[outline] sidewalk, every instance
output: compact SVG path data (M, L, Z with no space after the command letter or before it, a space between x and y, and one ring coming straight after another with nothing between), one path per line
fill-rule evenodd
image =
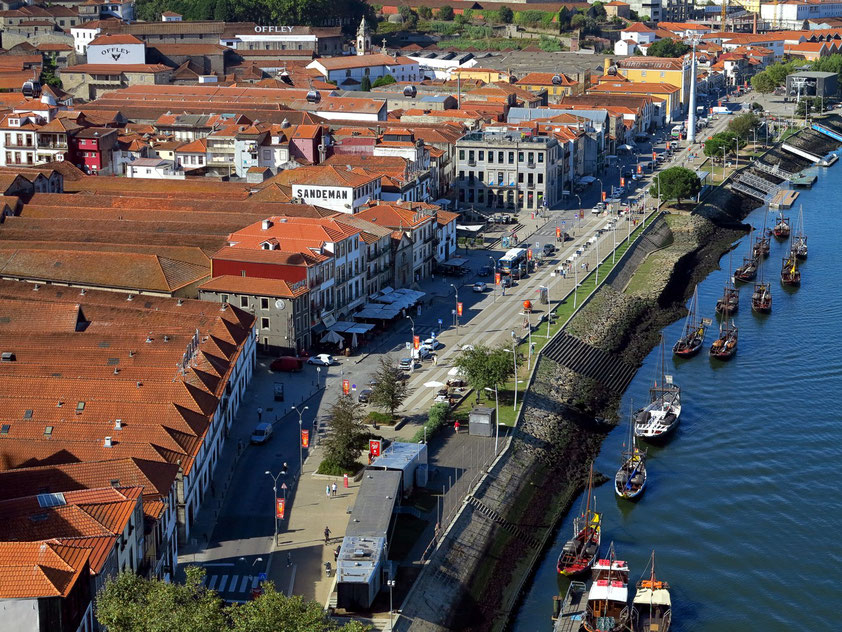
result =
M279 532L277 550L270 554L267 575L277 588L288 594L300 595L308 600L314 600L326 606L335 581L335 569L334 550L340 545L347 525L349 514L356 500L359 484L351 479L348 489L343 488L343 477L328 477L314 474L323 456L323 447L314 447L305 461L303 473L292 494L288 495L290 511ZM334 482L338 485L337 496L328 498L324 489ZM331 532L329 545L324 544L324 526L328 526ZM330 562L333 571L328 579L325 573L325 562Z

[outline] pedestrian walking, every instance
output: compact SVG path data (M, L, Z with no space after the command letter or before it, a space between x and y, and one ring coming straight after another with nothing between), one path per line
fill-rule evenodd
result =
M460 424L458 420L454 422L454 429L456 434L460 433L459 432Z
M326 497L330 499L331 493L330 485L326 485Z
M334 481L331 486L331 492L333 497L336 497L337 495L337 485Z
M292 564L291 554L288 551L287 553L287 568L289 568Z
M263 411L262 407L258 407L257 410L258 421L260 422L262 418Z
M326 526L324 530L325 545L326 544L328 544L330 539L331 532L328 526Z
M335 562L337 562L341 550L341 546L337 546L335 550L334 551L334 558Z

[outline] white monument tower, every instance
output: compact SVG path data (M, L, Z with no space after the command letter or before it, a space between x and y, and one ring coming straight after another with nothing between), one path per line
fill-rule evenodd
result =
M362 55L369 54L371 45L371 33L364 16L358 28L356 39L356 55Z

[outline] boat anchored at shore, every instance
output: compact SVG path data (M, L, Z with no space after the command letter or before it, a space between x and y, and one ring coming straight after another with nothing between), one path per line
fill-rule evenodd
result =
M629 418L629 429L628 444L624 444L624 449L621 456L622 461L621 466L615 476L615 492L619 497L629 500L634 500L640 497L644 491L647 481L646 459L647 453L646 449L637 447L633 431L633 417L630 405Z
M680 357L687 358L695 356L702 349L707 328L711 323L710 319L698 319L698 289L695 288L689 311L685 324L683 334L673 346L673 353Z
M715 308L716 313L727 317L736 313L739 308L739 293L734 283L734 279L731 273L730 256L729 259L729 277L725 284L723 294L717 301Z
M792 249L794 252L796 259L803 260L807 259L808 254L807 239L806 233L804 232L803 209L803 205L799 209L799 217L792 243Z
M788 254L783 260L781 271L781 283L786 286L798 287L801 283L801 273L798 267L795 248L791 241Z
M599 560L594 564L593 571L594 580L588 595L588 601L583 628L588 632L627 632L631 618L628 603L628 589L629 567L625 561L616 560L613 543L610 545L608 558Z
M651 571L648 577L637 582L635 595L632 606L632 632L668 632L671 624L671 597L669 591L669 584L656 578L654 566L654 550L650 562Z
M712 343L710 350L710 356L720 360L727 360L732 358L735 354L737 350L738 334L737 326L731 321L726 320L720 327L719 337Z
M764 220L762 230L758 237L754 238L751 252L755 260L759 261L761 257L768 257L770 254L770 240L767 234L767 222L766 222L768 213L764 213Z
M568 576L575 576L586 572L593 564L598 554L601 540L601 516L591 506L593 486L593 465L591 465L588 482L585 511L574 520L573 538L566 542L558 559L557 566L558 573Z
M779 213L778 221L772 230L774 237L781 240L788 238L792 232L789 223L789 218L784 217L783 213Z
M656 379L653 386L650 390L650 403L635 413L634 420L634 436L649 441L663 440L673 431L678 424L681 411L680 388L673 383L672 376L664 374L664 363L665 357L663 336L661 336L660 347L660 382Z

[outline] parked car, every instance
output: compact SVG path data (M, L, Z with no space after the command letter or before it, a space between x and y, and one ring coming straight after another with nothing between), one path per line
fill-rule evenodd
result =
M485 265L486 266L481 266L478 271L478 275L481 276L486 276L490 275L492 271L491 266Z
M546 256L552 255L555 252L556 248L552 243L546 243L543 247L543 254Z
M373 390L369 389L365 389L360 391L358 397L358 403L368 403Z
M273 361L270 365L270 370L278 372L289 372L300 371L303 367L304 362L302 358L291 356L281 356Z
M308 364L315 365L326 366L330 366L336 363L336 360L329 354L319 354L309 358L307 361Z
M508 288L512 287L512 282L511 278L507 276L508 277L503 277L501 280L501 286L504 288Z
M434 337L431 337L426 339L420 344L431 349L436 350L444 347L443 343L442 343Z
M267 442L271 437L273 430L272 424L267 422L263 422L258 424L252 432L250 440L252 444L262 444Z
M408 371L406 372L412 371L414 362L412 358L401 358L399 362L399 369L402 371Z
M596 206L591 209L591 213L594 215L597 215L603 212L604 208L600 208L599 206Z
M486 283L482 282L477 282L473 284L473 291L476 292L481 293L486 291L487 287Z
M425 345L421 345L418 350L413 353L414 357L419 360L423 361L428 360L432 358L433 352L431 348Z

